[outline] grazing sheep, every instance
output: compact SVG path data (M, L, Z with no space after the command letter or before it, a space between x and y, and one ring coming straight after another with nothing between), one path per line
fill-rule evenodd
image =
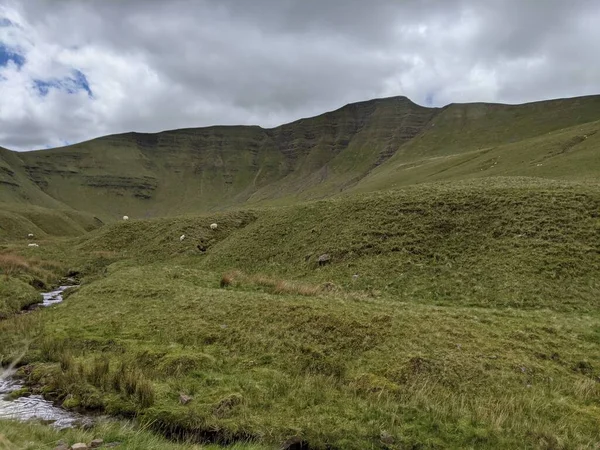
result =
M126 214L124 217L123 215L123 220L125 221L129 220L129 218Z
M183 233L180 237L180 241L183 241L185 239L185 235Z
M212 223L210 226L210 227L212 230L216 230L218 226L217 225L216 223Z
M33 238L34 236L34 234L33 233L29 233L28 236L28 238Z
M39 247L39 245L35 243L32 243L28 244L28 247Z

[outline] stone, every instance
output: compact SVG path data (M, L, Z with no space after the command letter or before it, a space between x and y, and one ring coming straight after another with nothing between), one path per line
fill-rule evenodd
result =
M69 450L69 446L68 445L65 441L61 440L59 441L58 441L54 450Z
M189 403L189 402L193 400L193 397L191 396L186 395L182 393L180 393L179 400L182 405L185 405Z
M102 446L104 442L103 439L93 439L90 444L90 448L98 448Z
M330 263L331 259L331 258L329 254L323 254L319 256L317 261L320 266Z
M71 446L71 450L87 450L88 448L87 444L83 443L76 443Z
M393 445L394 443L394 438L386 431L382 431L380 434L380 439L383 444L389 445Z

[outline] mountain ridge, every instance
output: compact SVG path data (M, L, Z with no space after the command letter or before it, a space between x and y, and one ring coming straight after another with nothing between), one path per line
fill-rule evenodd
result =
M253 125L213 125L208 127L167 130L156 133L129 132L105 136L60 148L22 152L0 149L0 203L30 205L51 209L74 210L96 216L104 221L115 220L124 215L141 218L203 212L250 205L276 205L328 197L347 192L387 189L409 184L488 176L527 176L568 180L590 179L597 175L600 120L600 96L587 96L534 102L517 105L493 103L452 103L440 108L430 108L416 104L403 95L349 103L335 110L270 128Z

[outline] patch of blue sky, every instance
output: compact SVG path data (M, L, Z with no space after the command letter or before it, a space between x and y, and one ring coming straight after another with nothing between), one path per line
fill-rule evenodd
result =
M61 79L55 78L43 80L44 79L33 79L34 86L42 97L43 96L47 95L51 89L63 90L70 94L74 94L82 90L88 93L88 97L93 98L93 93L86 77L84 73L78 70L73 70L72 75Z
M12 50L4 44L0 42L0 67L9 65L8 64L12 61L19 69L25 64L26 60L25 56L22 55Z

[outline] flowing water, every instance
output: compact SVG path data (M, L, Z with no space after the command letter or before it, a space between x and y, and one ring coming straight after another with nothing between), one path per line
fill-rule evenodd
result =
M70 427L90 424L94 421L89 417L54 406L52 402L45 400L41 395L33 395L11 399L8 395L24 387L23 385L13 378L9 371L5 371L4 373L0 373L0 419L32 420L35 419L49 423L58 428L68 428ZM69 286L63 286L51 292L43 293L43 301L39 307L47 307L59 303L63 300L62 294Z

